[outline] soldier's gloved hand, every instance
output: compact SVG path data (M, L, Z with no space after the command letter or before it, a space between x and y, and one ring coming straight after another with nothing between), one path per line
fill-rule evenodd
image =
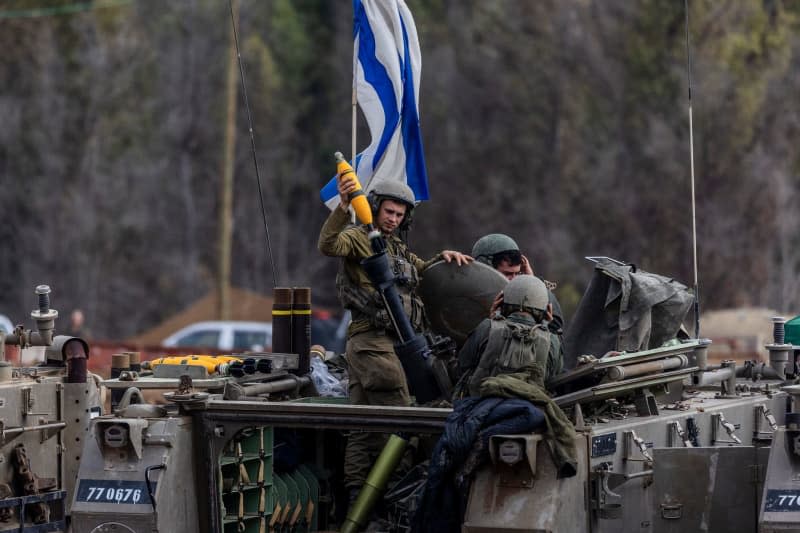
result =
M468 264L474 260L471 256L456 251L446 250L441 251L442 258L449 263L455 261L459 266Z

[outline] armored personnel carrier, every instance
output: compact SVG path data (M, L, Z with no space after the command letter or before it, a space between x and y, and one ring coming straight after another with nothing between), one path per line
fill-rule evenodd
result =
M20 531L28 532L65 531L67 527L67 513L73 492L84 443L92 418L101 414L100 378L87 373L88 345L80 338L55 335L58 312L50 307L50 288L44 284L35 288L39 307L30 313L37 329L28 329L19 324L9 333L0 330L0 531ZM14 366L5 356L11 352L30 349L44 350L43 358L37 366L25 367Z
M775 341L767 346L770 365L736 367L732 361L710 366L707 359L708 341L681 335L686 290L668 278L633 278L644 273L628 266L600 260L584 300L606 318L603 328L614 349L597 351L603 331L567 333L565 341L575 361L571 369L548 384L556 403L568 414L576 429L577 474L560 479L541 434L495 435L490 439L489 460L474 474L461 530L472 532L505 531L767 532L800 530L800 421L794 347L784 343L782 320L775 320ZM127 371L104 385L119 393L115 413L93 419L82 449L79 474L69 503L72 529L83 532L229 532L302 531L368 528L366 517L345 516L347 502L339 489L344 434L353 430L438 436L452 411L448 408L351 406L342 398L321 397L315 389L307 331L310 296L307 290L277 289L274 353L247 354L233 360L158 361L142 372ZM463 308L478 307L497 289L484 281L470 294L459 292ZM410 531L407 507L388 505L391 531ZM140 391L155 388L168 390L165 405L143 404ZM680 317L670 332L662 313L678 308ZM654 305L641 305L641 291L657 295ZM442 271L439 283L466 274ZM631 321L630 309L647 309ZM590 310L575 315L577 325ZM492 277L484 270L473 279ZM461 316L454 328L466 327Z

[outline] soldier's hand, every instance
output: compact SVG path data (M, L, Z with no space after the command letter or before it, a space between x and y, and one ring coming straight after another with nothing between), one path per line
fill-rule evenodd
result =
M442 258L449 263L455 261L459 266L468 264L474 260L471 256L456 251L446 250L441 251Z
M350 194L356 190L356 182L350 175L343 178L339 175L337 175L337 188L340 198L340 205L343 210L347 210L350 203Z
M502 290L495 298L490 309L489 317L494 318L496 314L502 305L504 297Z
M525 255L521 255L521 266L520 273L524 275L534 275L534 272L530 263L528 259Z

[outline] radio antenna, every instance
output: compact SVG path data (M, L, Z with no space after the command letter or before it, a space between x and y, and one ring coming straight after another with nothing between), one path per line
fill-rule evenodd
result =
M695 296L694 306L695 322L695 337L699 339L700 333L700 301L698 277L696 214L695 183L695 173L693 139L692 92L691 61L690 34L689 29L689 9L688 0L684 0L685 8L686 52L688 91L689 140L690 156L691 188L692 234L694 290Z
M272 272L273 284L273 288L277 287L277 281L276 270L271 246L271 242L264 201L256 149L252 119L246 87L245 76L241 55L233 5L232 0L228 0L229 5L232 27L238 63L242 86L242 92L247 115L251 148L255 170L263 223L265 229L267 250Z

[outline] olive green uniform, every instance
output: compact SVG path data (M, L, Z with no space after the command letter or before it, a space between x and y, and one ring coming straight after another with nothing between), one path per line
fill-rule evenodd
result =
M454 399L470 396L478 396L483 379L495 375L518 371L520 368L506 368L501 365L502 360L511 361L524 354L513 354L491 353L506 350L522 351L523 344L508 341L509 337L514 336L527 338L527 343L534 352L536 363L540 364L542 373L546 382L561 373L563 365L563 355L559 336L549 331L547 323L537 324L530 314L515 312L506 317L499 319L485 319L472 332L460 350L458 357L459 380L454 391ZM499 342L489 343L494 329L499 337ZM525 365L525 361L519 361L520 367Z
M411 400L403 369L393 347L397 339L379 296L359 262L373 255L366 228L350 225L350 214L338 207L332 211L321 230L318 246L322 254L343 258L337 280L337 288L342 305L352 312L352 321L349 326L346 353L349 369L349 389L350 403L359 405L410 406ZM425 324L423 305L413 292L418 282L418 273L441 258L441 254L425 262L408 250L404 242L394 235L385 236L390 264L398 280L398 290L413 327L419 331ZM350 488L360 488L389 436L384 434L364 432L352 432L348 441L345 456L345 484Z

